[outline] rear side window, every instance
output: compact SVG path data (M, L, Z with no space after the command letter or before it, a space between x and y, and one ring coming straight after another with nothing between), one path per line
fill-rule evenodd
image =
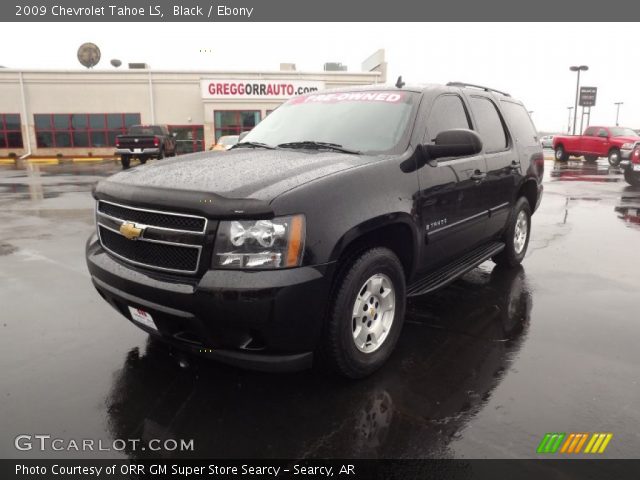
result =
M524 106L516 103L506 101L502 101L503 111L512 130L512 133L516 139L517 142L525 146L538 146L537 133L529 115Z
M477 130L483 141L485 152L489 153L501 151L505 150L508 146L508 138L498 111L496 106L489 98L474 96L471 99L471 104L475 119L477 123Z
M468 114L461 98L457 95L444 95L439 97L435 100L427 121L427 131L430 141L433 142L438 134L443 131L460 128L471 129Z
M590 127L586 129L584 133L585 136L596 136L597 132L597 128L593 127Z

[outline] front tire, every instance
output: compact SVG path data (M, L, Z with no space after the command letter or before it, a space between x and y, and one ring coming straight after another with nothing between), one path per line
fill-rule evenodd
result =
M621 159L621 155L619 150L617 149L612 149L609 153L608 157L608 161L611 166L618 166L620 163Z
M330 368L341 375L352 379L361 378L371 374L384 364L393 350L399 337L404 319L406 299L406 287L403 267L395 254L387 248L376 247L366 251L354 259L338 277L326 323L321 355Z
M555 150L555 157L556 161L566 162L569 158L569 156L562 145L558 145Z
M502 265L510 267L515 267L521 264L527 250L530 237L531 227L531 208L526 198L520 197L516 203L509 218L503 239L506 246L504 250L492 258L497 265Z
M634 187L640 187L640 173L636 173L629 168L624 170L624 175L625 181L630 185Z

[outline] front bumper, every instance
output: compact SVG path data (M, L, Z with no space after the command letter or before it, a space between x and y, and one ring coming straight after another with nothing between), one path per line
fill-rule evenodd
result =
M160 149L156 147L152 148L119 148L114 152L118 155L130 155L134 156L139 155L159 155Z
M292 371L310 367L321 331L329 289L329 280L333 264L281 270L248 272L242 271L209 270L200 278L180 277L135 269L113 258L104 251L94 233L87 242L86 254L87 263L94 285L102 297L123 315L143 330L193 354L203 355L227 363L254 369L273 371ZM158 330L147 327L132 320L129 306L147 311L153 318Z

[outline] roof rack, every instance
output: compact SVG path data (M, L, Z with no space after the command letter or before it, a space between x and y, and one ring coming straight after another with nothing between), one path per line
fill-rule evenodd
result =
M499 90L484 86L462 82L450 82L446 84L447 86L458 87L471 87L480 89L485 91L489 91L498 93L508 97L511 97L511 95L505 92Z

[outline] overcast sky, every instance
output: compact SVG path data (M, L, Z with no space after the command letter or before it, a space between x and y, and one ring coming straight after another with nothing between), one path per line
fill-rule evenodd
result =
M13 68L82 69L75 56L80 43L90 41L96 43L102 51L102 61L96 68L112 68L108 61L114 57L127 62L146 62L154 69L205 69L278 70L280 62L293 62L301 71L320 71L325 61L341 61L352 71L358 71L362 61L377 49L384 48L389 67L388 81L394 81L400 73L408 83L444 83L455 80L486 85L509 92L526 103L540 131L564 131L567 127L568 107L574 104L576 74L568 70L570 65L586 64L591 69L582 76L582 85L598 87L597 106L593 108L591 124L614 125L617 100L624 102L620 112L620 125L640 128L639 67L637 60L636 24L547 24L503 23L499 24L439 23L435 24L379 23L165 23L67 23L19 24L0 24L4 40L0 55L0 65Z

